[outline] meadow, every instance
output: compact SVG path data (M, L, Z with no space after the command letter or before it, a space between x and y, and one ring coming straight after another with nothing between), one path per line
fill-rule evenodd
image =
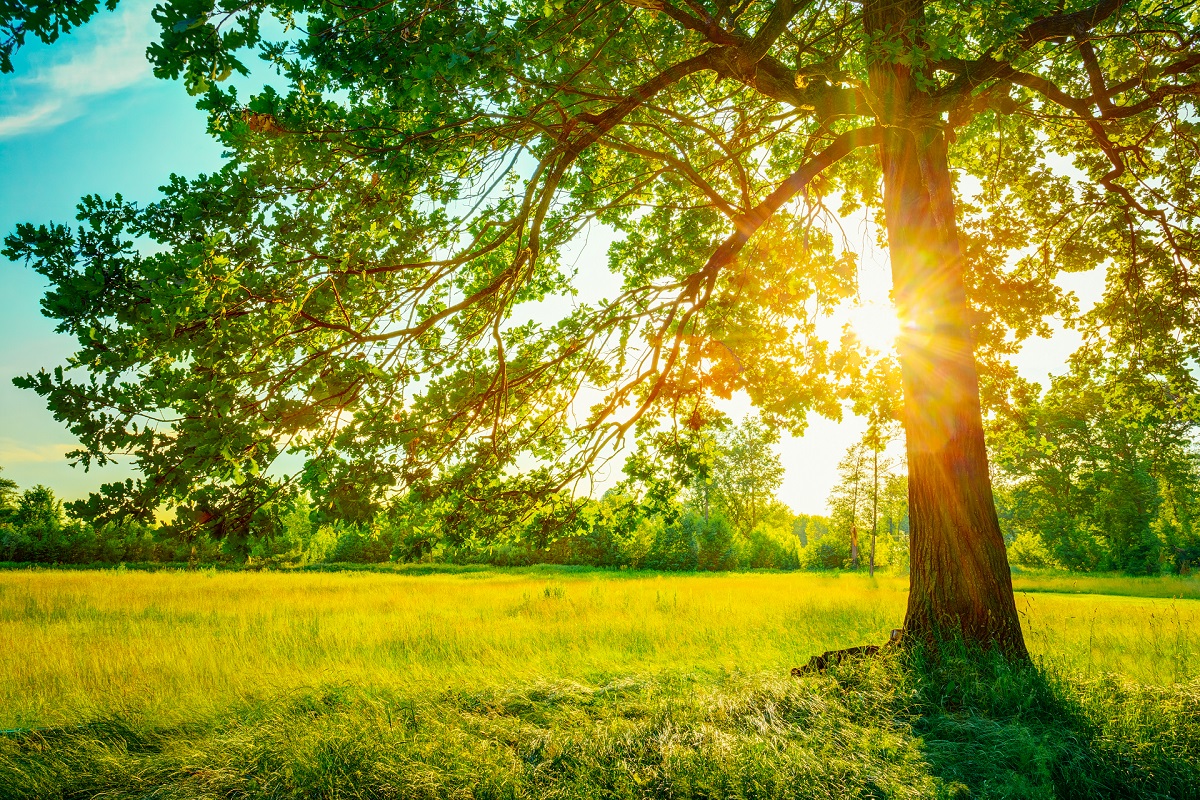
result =
M258 573L19 570L0 576L0 797L381 797L1070 796L1077 781L1080 796L1193 796L1200 787L1200 581L1024 574L1015 580L1024 629L1038 669L1016 670L981 653L925 664L919 654L875 659L796 680L787 672L821 650L882 641L903 620L907 581L901 577L811 573L671 574L533 568L421 575L371 572Z

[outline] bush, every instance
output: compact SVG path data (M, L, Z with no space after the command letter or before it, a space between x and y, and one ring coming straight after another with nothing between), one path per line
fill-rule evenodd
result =
M789 527L785 528L766 522L758 524L745 539L742 550L741 566L756 569L773 569L794 570L801 566L800 550L799 543Z
M801 567L805 569L841 569L849 562L849 549L848 544L831 535L823 537L815 542L810 542L808 546L800 549L798 556Z
M1040 538L1032 533L1024 532L1019 534L1008 546L1008 556L1010 563L1021 566L1033 568L1039 568L1055 566L1056 562Z
M707 523L699 514L688 514L681 522L690 532L696 543L696 569L711 571L736 569L739 565L739 548L729 522L721 515L713 515Z
M698 557L697 529L704 525L703 518L694 513L689 513L677 522L659 527L645 557L644 568L668 571L691 571L697 569Z
M389 561L395 545L394 531L373 525L345 524L339 523L329 527L337 534L336 542L324 560L331 562L364 563L380 563Z

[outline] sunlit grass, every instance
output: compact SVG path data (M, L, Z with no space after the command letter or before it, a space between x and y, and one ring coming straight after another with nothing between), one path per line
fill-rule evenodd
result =
M240 703L316 686L357 685L413 694L511 686L546 679L598 683L629 675L784 673L822 650L883 640L903 619L907 582L904 578L799 573L671 575L542 571L418 576L363 573L64 572L19 570L0 574L0 728L58 725L118 714L166 723L203 717ZM1017 597L1028 639L1037 657L1080 675L1114 672L1144 683L1171 684L1200 675L1200 601L1181 599L1028 593Z

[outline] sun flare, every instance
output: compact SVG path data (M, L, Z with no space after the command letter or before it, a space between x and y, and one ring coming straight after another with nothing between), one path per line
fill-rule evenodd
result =
M894 350L901 326L892 304L871 301L850 308L847 325L860 342L873 350L886 353Z

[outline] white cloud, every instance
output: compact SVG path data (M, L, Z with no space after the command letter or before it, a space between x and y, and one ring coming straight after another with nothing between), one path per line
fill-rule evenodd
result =
M42 102L25 111L0 117L0 138L16 136L25 133L55 126L67 120L69 116L63 116L63 105L61 101L51 99Z
M102 12L78 34L73 34L48 47L39 47L28 55L26 75L17 75L0 82L0 139L52 129L85 113L89 101L151 79L152 74L144 52L153 39L153 24L147 2L129 2L121 4L115 14Z

